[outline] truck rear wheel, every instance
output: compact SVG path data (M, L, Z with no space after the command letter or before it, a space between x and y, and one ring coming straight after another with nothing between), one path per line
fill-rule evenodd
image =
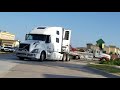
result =
M64 53L63 56L62 61L66 61L67 57L66 53Z
M46 59L46 55L45 52L42 52L40 56L40 61L44 61Z
M66 61L70 61L70 57L68 53L66 56Z
M77 59L79 59L81 58L77 55L76 54L75 59L79 60Z

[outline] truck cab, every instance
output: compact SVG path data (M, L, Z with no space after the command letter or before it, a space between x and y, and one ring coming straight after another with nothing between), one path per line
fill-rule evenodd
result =
M16 56L20 59L26 59L24 58L33 59L37 59L42 61L47 59L48 60L59 60L68 61L69 57L69 52L71 32L71 30L67 30L62 27L37 27L35 28L29 33L25 35L25 41L20 43L19 48L16 52Z

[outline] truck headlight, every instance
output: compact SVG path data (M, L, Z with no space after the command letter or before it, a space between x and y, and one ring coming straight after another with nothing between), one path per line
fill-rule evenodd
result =
M30 52L32 53L39 53L39 49L35 49Z

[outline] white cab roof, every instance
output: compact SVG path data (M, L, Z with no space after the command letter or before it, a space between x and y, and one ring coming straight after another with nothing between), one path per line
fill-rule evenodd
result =
M61 29L62 31L62 27L50 27L46 26L48 27L44 26L40 26L35 28L29 33L32 34L39 34L52 35L56 30Z

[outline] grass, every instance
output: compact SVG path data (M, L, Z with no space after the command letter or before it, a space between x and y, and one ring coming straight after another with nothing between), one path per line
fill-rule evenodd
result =
M111 65L115 65L120 66L120 59L114 59L116 60L104 61L103 60L98 63L100 64L104 64Z
M103 64L101 65L97 64L99 65L93 64L88 64L88 66L96 69L102 70L109 73L119 74L120 76L120 69L118 68L113 67L109 65L105 65Z

